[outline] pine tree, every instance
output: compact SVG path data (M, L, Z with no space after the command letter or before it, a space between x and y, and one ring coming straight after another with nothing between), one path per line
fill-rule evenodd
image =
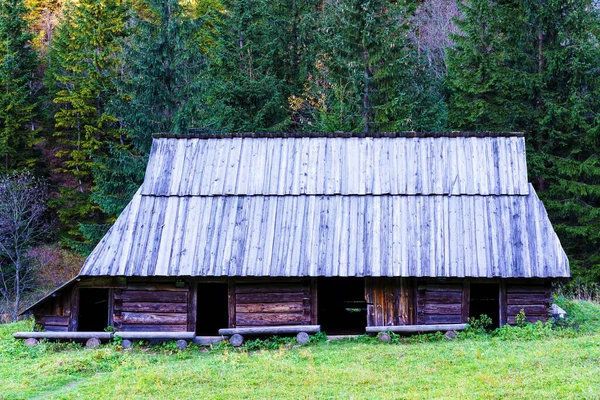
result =
M56 33L50 55L55 63L47 70L57 88L52 97L57 109L54 115L56 129L52 139L59 149L55 155L63 162L60 171L73 177L73 183L61 188L61 196L53 202L60 219L68 228L67 241L76 248L86 241L79 229L81 224L100 223L107 217L89 200L95 184L91 170L97 167L98 159L108 154L111 143L118 143L123 139L116 118L107 111L106 107L110 99L117 94L114 82L120 71L120 61L117 55L120 48L120 39L124 33L125 14L122 2L118 0L110 0L99 2L92 0L83 0L64 9L64 18Z
M27 11L22 0L5 0L0 3L0 157L2 169L7 170L30 168L37 162L32 154L32 147L35 141L34 120L36 116L36 103L33 93L36 65L36 54L31 48L32 35L28 31L28 26L24 18Z
M597 68L600 58L599 36L600 18L591 0L576 0L571 2L530 0L498 3L474 0L460 6L465 19L457 21L464 34L455 37L456 45L449 58L449 86L452 91L450 105L451 126L462 129L524 131L527 137L529 176L545 204L555 228L570 258L574 275L589 281L600 278L600 256L597 250L600 246L600 151L600 127L598 94L600 90L600 73Z

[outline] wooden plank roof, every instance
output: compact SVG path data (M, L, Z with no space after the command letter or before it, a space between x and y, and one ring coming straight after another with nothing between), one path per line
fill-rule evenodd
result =
M143 196L138 194L88 259L82 271L82 275L150 276L391 276L467 277L569 277L568 261L550 224L542 204L532 188L529 196L183 196Z
M160 137L155 139L143 186L84 264L80 275L147 276L391 276L473 277L569 277L568 261L540 200L527 182L524 139L519 134L461 135L447 134L348 136L268 137L230 136L217 139L210 135L187 138Z
M183 140L169 137L154 140L142 190L143 195L177 196L252 195L357 195L470 194L519 194L526 195L528 191L524 140L523 136L490 137L462 136L458 137L355 137L345 138L307 137L295 138L283 137L261 138L241 137L210 139L191 138Z

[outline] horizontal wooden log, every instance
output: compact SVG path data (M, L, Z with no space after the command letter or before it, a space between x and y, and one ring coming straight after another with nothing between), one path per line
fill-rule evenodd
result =
M68 326L64 326L48 325L44 325L44 329L48 332L67 332L68 330Z
M463 283L455 283L451 284L427 284L418 286L418 291L447 292L462 292L463 287Z
M264 293L284 293L303 292L309 288L303 285L295 284L282 284L260 285L254 284L256 285L236 285L235 290L237 294Z
M462 303L462 292L430 292L418 292L418 302L429 303Z
M310 316L303 313L236 313L236 325L248 326L275 325L285 325L306 324L310 323Z
M158 331L140 332L134 332L128 331L126 332L116 332L115 334L124 339L132 339L136 340L148 339L171 340L194 340L195 336L195 332L184 331L178 332L162 332Z
M14 335L15 338L22 339L32 338L41 339L88 339L94 337L103 340L107 340L112 339L113 332L100 332L95 332L16 332Z
M423 312L425 314L440 314L457 315L462 313L462 305L459 303L451 303L447 304L439 303L426 303L422 305L420 303L418 308L419 312Z
M288 293L262 293L244 294L236 295L236 303L273 303L290 302L303 301L303 299L308 298L308 293L302 292L292 292Z
M465 330L467 324L461 323L457 324L431 324L409 325L380 326L372 326L366 327L366 333L392 332L399 333L417 333L426 332L449 331Z
M41 316L41 320L44 325L68 326L69 324L69 317L67 316Z
M176 291L171 292L165 291L142 291L124 290L121 292L115 290L115 300L121 300L125 302L155 302L178 303L187 303L188 292Z
M421 314L417 313L417 324L453 324L462 323L462 315L439 315Z
M138 324L161 325L163 324L168 325L187 324L187 313L147 313L127 312L123 312L119 315L115 315L114 318L115 322L119 322L125 324Z
M147 312L170 313L184 313L188 311L187 303L163 303L141 302L115 302L114 307L115 311L134 312Z
M543 315L549 313L549 308L544 305L510 305L507 309L507 315L517 315L522 309L527 317L528 314L534 315Z
M302 302L285 302L283 303L258 303L236 304L236 313L275 313L298 312L302 312L306 309Z
M120 335L121 332L187 332L187 324L173 325L160 325L138 324L124 324L115 322L115 327Z
M125 288L127 285L127 278L121 277L94 277L90 278L81 279L79 283L79 288Z
M128 285L127 290L142 291L167 291L188 292L189 290L187 282L184 287L176 287L175 282L171 282L169 283L155 283L157 284L149 283L137 283Z
M525 321L530 323L534 323L538 321L546 322L548 320L548 316L544 316L540 315L538 316L532 315L526 316ZM511 325L516 325L515 316L508 316L507 319L507 323Z
M508 294L513 293L544 293L548 291L548 289L543 285L508 285L507 288L507 292Z
M219 329L218 334L227 336L235 334L248 335L266 335L289 334L296 334L300 332L313 333L320 332L320 325L296 325L290 326L282 325L280 326L263 326L257 327L235 328L229 328Z
M531 295L520 294L518 295L512 294L507 296L507 305L526 305L545 304L549 304L551 299L547 296L539 294Z

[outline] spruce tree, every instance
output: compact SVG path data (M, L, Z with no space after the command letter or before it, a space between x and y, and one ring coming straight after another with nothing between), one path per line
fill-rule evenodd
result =
M314 0L300 2L295 0L259 1L241 0L243 1L226 1L223 7L227 10L217 25L216 39L218 43L209 53L209 70L211 83L207 98L208 104L213 111L215 129L226 131L249 131L285 129L290 112L287 99L294 93L300 91L312 67L315 44L315 15L319 2Z
M449 57L450 123L453 128L484 130L516 130L525 132L528 146L529 178L534 184L545 204L555 228L570 258L574 275L589 282L600 278L600 256L597 250L600 246L600 161L599 111L600 73L597 66L600 61L600 44L598 36L600 24L598 12L590 0L576 0L571 2L527 0L504 3L497 3L474 0L460 6L465 19L457 21L464 34L455 36L456 44Z
M24 18L27 11L22 0L3 0L0 4L0 162L1 168L5 171L32 167L36 162L31 150L35 141L34 120L36 113L36 103L33 91L37 61L35 52L31 48L32 35L28 31L28 26Z
M116 118L107 111L107 104L116 93L115 81L120 71L120 61L117 56L120 48L120 39L124 33L125 14L123 4L120 0L111 0L100 2L89 0L82 0L65 8L64 18L53 41L50 56L54 63L47 71L56 88L52 98L57 107L54 114L55 130L51 138L58 149L56 156L63 162L60 171L72 177L73 183L61 187L61 196L53 202L60 219L68 228L67 242L77 249L87 241L79 228L86 224L104 223L106 217L99 208L90 201L90 195L96 186L92 172L100 158L108 154L111 143L118 143L123 139Z

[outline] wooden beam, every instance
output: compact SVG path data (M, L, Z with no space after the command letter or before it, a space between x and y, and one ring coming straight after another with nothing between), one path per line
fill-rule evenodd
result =
M104 340L109 340L113 338L113 332L16 332L13 336L18 339L26 339L30 338L43 339L88 339L93 337Z
M466 278L463 283L462 298L462 322L467 324L470 313L470 281Z
M310 308L311 306L310 318L311 324L315 325L318 324L318 293L317 278L310 278L310 303L311 301Z
M501 280L499 287L499 326L501 327L507 324L507 302L506 281Z
M392 332L399 333L415 333L428 332L447 331L464 330L467 324L422 324L420 325L406 325L384 326L376 326L366 327L366 333Z
M198 284L196 279L192 279L190 283L189 291L188 295L187 312L187 330L191 332L196 332L197 312L197 298L198 298L197 294Z
M71 309L69 326L68 331L74 332L78 330L79 311L79 307L80 297L79 289L76 285L72 290L71 297Z
M260 326L248 328L239 328L219 329L218 334L228 336L236 334L247 335L259 335L292 334L296 334L300 332L313 333L320 332L320 325L283 325L279 326Z
M229 328L235 328L236 324L236 295L235 280L232 278L228 278L228 308Z

